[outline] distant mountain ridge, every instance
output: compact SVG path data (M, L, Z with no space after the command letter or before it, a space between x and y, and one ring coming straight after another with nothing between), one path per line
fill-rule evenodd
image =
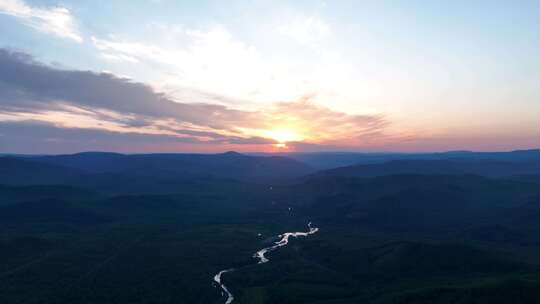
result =
M221 178L235 178L239 179L265 177L288 177L301 175L313 170L306 165L298 161L289 158L278 156L260 157L244 155L233 151L219 154L133 154L129 155L105 152L89 152L67 155L43 156L33 157L29 160L44 163L63 166L94 173L124 173L146 175L156 174L160 175L177 174L186 174L186 176L209 176Z
M344 176L363 177L374 177L388 175L412 174L433 175L463 175L472 174L495 178L502 177L533 175L540 174L540 160L514 161L485 160L465 159L453 159L451 160L394 160L382 163L370 164L361 164L320 171L316 175Z
M89 152L61 155L50 155L0 156L0 185L66 185L107 192L114 191L118 193L149 192L171 193L183 189L199 187L219 181L238 182L274 182L321 176L363 177L367 178L390 175L416 174L427 175L477 175L494 178L507 177L518 178L524 181L538 180L540 173L540 150L484 153L457 151L435 154L352 154L363 161L357 164L318 171L301 161L286 156L292 154L258 156L229 152L217 154L124 154L108 152ZM332 158L332 154L323 154L327 158ZM424 157L432 159L417 159L413 157ZM388 158L405 158L384 160Z
M278 154L301 161L311 166L320 170L353 165L358 164L366 164L381 163L396 160L476 160L521 161L540 160L540 149L532 149L528 150L518 150L507 152L484 152L462 151L454 151L427 153L372 152L297 152ZM256 153L252 155L277 155L270 153Z
M163 190L169 189L174 190L174 185L187 186L190 181L221 179L256 182L299 177L314 172L310 167L296 160L279 156L261 157L244 155L236 152L230 152L218 154L139 154L129 155L105 152L87 152L75 154L44 156L0 157L0 169L3 173L0 177L0 184L13 185L42 185L61 184L94 188L124 188L145 187Z
M83 172L79 170L55 164L42 163L33 161L27 158L19 158L11 156L6 157L0 157L0 184L13 185L28 185L51 184L61 184L71 179L81 175Z

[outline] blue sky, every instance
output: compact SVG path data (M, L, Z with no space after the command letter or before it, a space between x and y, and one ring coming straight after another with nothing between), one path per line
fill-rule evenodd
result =
M39 98L41 103L25 101L29 108L17 107L11 94L0 95L0 122L9 126L9 132L0 132L0 149L24 153L31 141L44 152L54 152L103 149L127 152L148 151L218 151L232 149L244 151L297 150L427 151L461 149L486 150L507 150L540 146L540 1L181 1L159 0L117 1L56 1L0 0L0 48L8 50L6 62L27 70L33 65L47 65L46 73L66 77L77 71L89 71L88 77L101 81L107 78L105 103L90 102L82 96L58 92ZM126 98L125 82L136 83L178 105L209 105L213 122L185 120L185 115L155 115L117 105L131 102ZM38 96L39 88L4 74L4 86L14 91L26 90L26 96ZM103 132L108 136L93 141L93 146L62 135L64 131ZM46 124L53 131L49 137L32 138L16 128L36 124ZM149 140L118 146L113 143L130 134L137 134ZM147 107L165 107L149 98ZM31 58L22 60L12 52L28 54ZM233 119L219 111L235 113ZM66 143L51 147L50 141ZM77 83L83 90L91 84ZM126 125L127 120L140 122Z

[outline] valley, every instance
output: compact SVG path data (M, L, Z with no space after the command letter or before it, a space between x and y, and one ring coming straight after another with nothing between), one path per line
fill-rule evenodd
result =
M486 303L533 303L540 284L540 200L540 183L527 175L496 177L457 173L429 174L412 166L408 172L370 177L307 171L277 179L256 172L262 178L249 181L234 178L230 155L218 155L216 160L230 176L202 176L188 180L179 175L161 174L169 163L144 172L145 187L134 187L121 171L104 171L102 177L115 183L106 186L84 171L81 176L89 181L84 188L78 178L64 180L61 184L41 183L57 172L59 177L69 170L48 169L32 163L34 181L0 185L0 256L0 302L5 303L176 303L281 303L368 303L381 304L452 303L456 298L467 303L473 295ZM245 166L245 173L258 168L253 159L234 156L234 168ZM521 290L521 296L514 296L514 290Z

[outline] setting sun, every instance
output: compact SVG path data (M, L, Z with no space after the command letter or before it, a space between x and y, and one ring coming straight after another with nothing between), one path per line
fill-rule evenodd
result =
M276 140L277 142L281 144L285 144L287 142L296 141L301 140L300 136L296 133L294 131L282 129L278 129L280 130L275 130L267 131L265 136L272 139Z

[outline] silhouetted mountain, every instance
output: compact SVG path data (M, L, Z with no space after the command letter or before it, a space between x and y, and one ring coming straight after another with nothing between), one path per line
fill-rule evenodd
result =
M473 174L491 177L505 177L540 173L540 160L523 161L517 162L504 161L472 160L398 160L377 164L356 165L321 171L316 174L320 175L341 176L372 177L388 175L405 174L444 175L460 175Z
M359 164L369 164L382 163L395 160L481 160L504 161L523 161L540 160L540 149L532 150L520 150L508 152L483 152L461 151L452 151L436 153L378 153L348 152L317 152L307 153L297 152L280 154L300 161L318 169L328 169ZM271 153L256 153L253 155L276 155Z
M79 200L83 200L94 199L98 197L98 194L89 190L70 186L56 185L46 185L24 186L10 186L0 185L0 196L2 199L0 205L16 202L33 200L50 199Z
M86 173L113 172L117 172L135 165L125 161L125 155L107 152L84 152L80 153L67 155L55 155L37 156L26 158L30 160L37 162L61 166L67 167L80 170Z
M0 157L0 169L3 173L0 179L0 184L15 185L41 185L62 184L76 186L110 192L176 192L183 188L196 186L200 182L205 183L213 183L219 180L243 181L256 182L298 177L314 171L308 166L295 160L283 157L253 157L234 152L230 152L219 154L152 154L126 155L114 153L88 152L70 155L40 156L19 158L9 157Z
M83 172L79 170L65 167L60 165L36 162L26 158L0 157L0 184L11 185L44 185L68 183L73 178L81 175Z
M147 154L127 155L112 153L89 152L70 155L45 156L32 158L33 161L64 166L94 173L112 173L127 174L133 176L146 176L166 178L198 178L203 177L228 178L242 180L296 177L313 171L308 166L295 160L283 157L253 157L234 152L230 152L219 154Z
M104 217L98 215L93 212L69 202L61 200L50 199L24 202L0 206L0 223L18 223L16 224L43 222L63 223L84 224L95 223L105 221Z

